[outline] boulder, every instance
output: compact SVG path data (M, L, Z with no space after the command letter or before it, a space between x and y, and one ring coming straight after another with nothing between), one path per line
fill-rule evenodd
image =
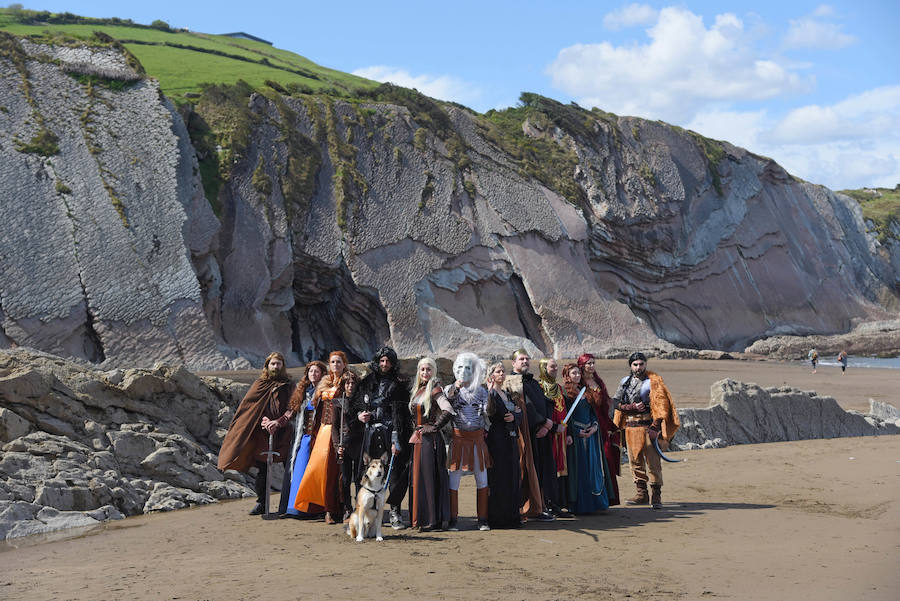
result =
M724 379L713 384L711 388L711 400L708 408L684 408L678 410L682 425L672 441L672 448L683 449L714 448L736 444L746 444L854 436L867 436L887 434L900 434L900 429L894 420L842 410L833 397L819 397L814 391L804 391L789 387L770 388Z
M229 418L248 386L221 379L202 380L179 366L158 365L151 369L105 372L26 349L0 351L0 375L8 383L0 400L0 430L5 438L0 455L0 497L5 517L0 516L0 536L22 536L57 528L96 524L97 521L242 497L252 493L243 474L225 475L215 467L221 437L214 433L222 427L223 415Z
M0 443L8 442L28 433L30 428L30 423L11 410L4 408L0 408Z

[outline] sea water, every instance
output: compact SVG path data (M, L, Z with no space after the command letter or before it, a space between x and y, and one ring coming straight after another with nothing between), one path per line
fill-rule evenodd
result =
M848 369L854 367L879 368L900 368L900 357L887 358L860 356L848 356ZM836 356L832 357L824 358L820 355L820 359L818 363L818 367L839 367L840 363L837 360Z

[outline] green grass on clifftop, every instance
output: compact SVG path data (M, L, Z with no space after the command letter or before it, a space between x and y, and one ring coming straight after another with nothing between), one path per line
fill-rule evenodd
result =
M256 88L263 87L268 79L285 87L294 86L312 92L375 88L378 84L369 80L320 66L301 56L261 42L180 30L176 31L129 23L119 19L91 19L71 15L71 20L89 21L71 23L35 22L34 11L16 11L0 8L0 29L17 36L26 36L36 41L51 41L55 43L84 43L96 45L101 43L93 33L99 31L119 41L143 66L148 75L157 79L164 94L176 102L182 102L184 94L201 93L203 83L234 84L241 80ZM58 20L59 15L51 15L51 19Z
M852 190L841 190L840 193L850 196L859 202L865 219L873 223L877 232L879 241L883 243L892 235L889 228L892 222L895 226L900 225L900 183L894 189L884 188L867 188Z

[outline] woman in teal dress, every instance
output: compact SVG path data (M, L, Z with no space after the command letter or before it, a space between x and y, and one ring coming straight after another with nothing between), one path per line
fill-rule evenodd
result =
M316 388L326 371L326 365L320 361L313 361L306 365L304 377L295 390L290 403L290 408L296 417L294 423L295 429L291 457L285 464L285 471L282 490L289 489L290 495L282 495L282 501L278 512L284 516L298 518L304 514L294 508L292 500L296 498L297 492L308 462L311 450L311 437L309 432L315 407L311 402Z
M568 464L568 494L571 511L577 514L586 514L607 509L609 505L610 474L604 454L598 419L591 405L583 397L573 411L567 424ZM581 371L577 364L572 363L564 366L564 388L567 400L567 408L570 409L581 388Z

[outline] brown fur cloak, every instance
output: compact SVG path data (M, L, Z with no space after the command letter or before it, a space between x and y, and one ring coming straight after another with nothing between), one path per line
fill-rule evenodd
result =
M271 420L276 420L288 410L289 400L294 388L292 381L272 378L259 378L253 384L241 402L229 426L218 457L218 469L223 470L246 471L258 461L265 461L265 456L259 456L260 452L268 449L268 434L261 426L262 417L267 417ZM292 438L292 427L283 427L276 431L274 438L274 450L281 454L272 458L276 462L284 462L290 454Z
M667 441L671 441L680 425L680 420L670 393L660 376L653 372L647 372L651 384L650 393L650 409L653 420L661 419L661 429L660 434L661 438ZM618 428L625 428L626 415L617 409L614 414L613 421Z

